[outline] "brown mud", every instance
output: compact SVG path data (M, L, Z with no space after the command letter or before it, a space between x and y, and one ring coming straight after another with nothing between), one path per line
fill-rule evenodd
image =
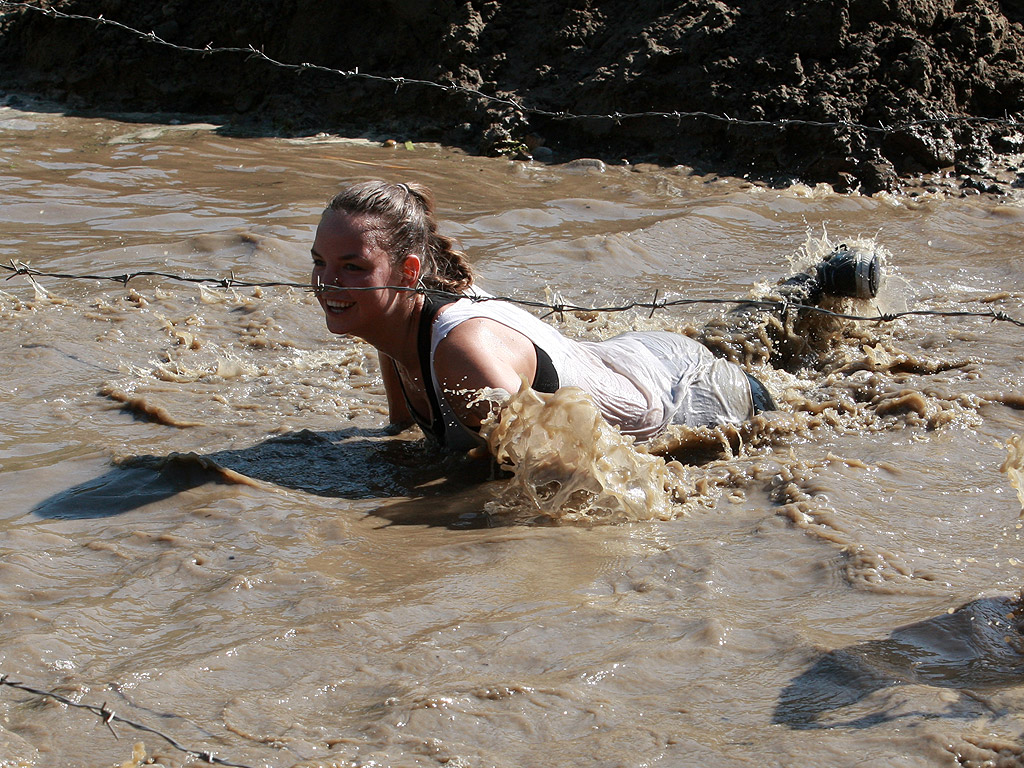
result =
M799 180L870 192L908 186L1001 194L1024 185L1020 165L1024 136L1016 122L1024 109L1024 10L1016 0L787 0L693 0L639 4L625 0L423 2L394 0L354 5L310 0L248 0L216 5L194 0L39 0L35 5L114 21L182 47L254 47L277 61L455 85L524 104L526 110L459 91L278 67L243 53L197 54L147 40L115 25L53 17L19 4L0 3L0 98L17 107L23 95L42 96L69 110L215 116L232 130L282 134L326 132L414 141L438 141L472 151L560 162L591 155L615 162L685 164L698 170L777 183ZM597 116L649 112L707 113L695 116L558 119L535 111Z

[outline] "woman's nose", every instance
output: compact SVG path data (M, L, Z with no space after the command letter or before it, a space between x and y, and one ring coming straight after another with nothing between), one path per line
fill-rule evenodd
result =
M329 286L338 284L338 273L329 267L325 267L316 271L313 276L314 282L321 286Z

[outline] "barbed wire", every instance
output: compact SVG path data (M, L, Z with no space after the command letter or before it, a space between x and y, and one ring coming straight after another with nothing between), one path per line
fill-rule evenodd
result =
M52 699L69 707L87 711L99 717L115 738L119 738L113 727L113 723L120 723L135 729L161 738L173 748L191 757L196 757L210 764L228 766L235 768L255 768L249 765L232 761L219 757L210 750L198 750L185 746L172 737L148 725L134 721L118 715L108 707L106 702L99 706L77 702L55 691L40 689L23 683L10 680L8 674L0 674L0 685L15 689L37 696Z
M910 120L888 125L870 125L850 120L824 121L796 118L768 119L745 119L703 111L657 110L603 114L593 113L577 113L561 110L551 110L528 106L520 95L513 93L503 96L486 93L476 88L412 77L379 75L360 71L358 67L346 70L308 62L295 63L274 59L254 45L213 47L212 42L201 48L171 42L157 35L154 31L146 32L102 15L94 16L62 12L55 9L12 0L0 0L0 7L30 10L57 19L86 21L118 29L145 41L181 52L203 55L241 54L278 68L297 72L314 71L350 79L359 79L393 85L397 91L404 86L426 87L465 96L490 104L514 109L522 114L560 121L611 120L617 124L623 121L641 118L669 119L677 121L700 118L740 126L782 128L800 126L888 134L932 126L956 124L972 125L990 125L1015 129L1024 128L1024 121L1007 117L959 116L944 115L940 117Z
M860 315L835 311L820 306L775 299L737 298L660 298L660 290L656 290L652 301L634 300L612 305L580 305L566 302L556 294L554 303L518 297L458 293L422 287L382 286L347 287L280 281L256 281L237 279L231 271L228 277L190 276L158 271L143 270L113 275L77 274L42 271L12 260L9 264L0 263L0 267L10 272L5 281L23 275L35 284L35 277L113 282L127 286L132 280L142 277L159 277L169 280L228 289L237 288L290 288L318 294L333 290L351 292L388 290L396 292L418 293L440 299L469 299L476 302L501 301L529 308L548 311L542 317L569 312L590 313L609 313L648 309L651 318L657 310L700 305L723 305L739 307L751 307L778 311L784 318L790 310L820 314L840 319L883 323L914 316L955 317L973 317L1005 322L1024 328L1024 322L1004 312L993 309L983 312L964 310L909 310L871 315Z

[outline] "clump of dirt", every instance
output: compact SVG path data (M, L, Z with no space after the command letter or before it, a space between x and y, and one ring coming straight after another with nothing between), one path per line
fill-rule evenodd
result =
M564 160L586 155L670 164L769 181L829 182L840 189L889 190L914 177L991 193L1024 184L1018 165L1024 158L1024 9L1009 0L689 0L672 3L637 3L633 0L576 0L558 4L535 0L387 0L356 5L314 0L239 0L228 5L187 0L34 0L63 14L99 15L185 48L241 48L240 53L191 53L109 24L55 17L13 2L0 4L0 89L45 96L78 110L133 111L225 116L239 129L297 133L322 130L359 135L389 133L413 140L436 140L477 151ZM246 54L250 46L280 63L309 63L358 75L289 69ZM478 95L411 82L418 80L473 89Z

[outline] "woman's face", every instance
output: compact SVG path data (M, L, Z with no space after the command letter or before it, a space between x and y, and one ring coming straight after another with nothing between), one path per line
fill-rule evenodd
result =
M318 299L324 311L328 330L337 334L350 334L373 343L396 325L385 321L396 318L395 313L401 304L402 292L389 290L345 290L352 288L368 288L401 284L400 275L386 252L375 246L371 234L375 221L370 217L326 210L317 229L312 250L313 263L312 282L314 287L338 287L319 292Z

